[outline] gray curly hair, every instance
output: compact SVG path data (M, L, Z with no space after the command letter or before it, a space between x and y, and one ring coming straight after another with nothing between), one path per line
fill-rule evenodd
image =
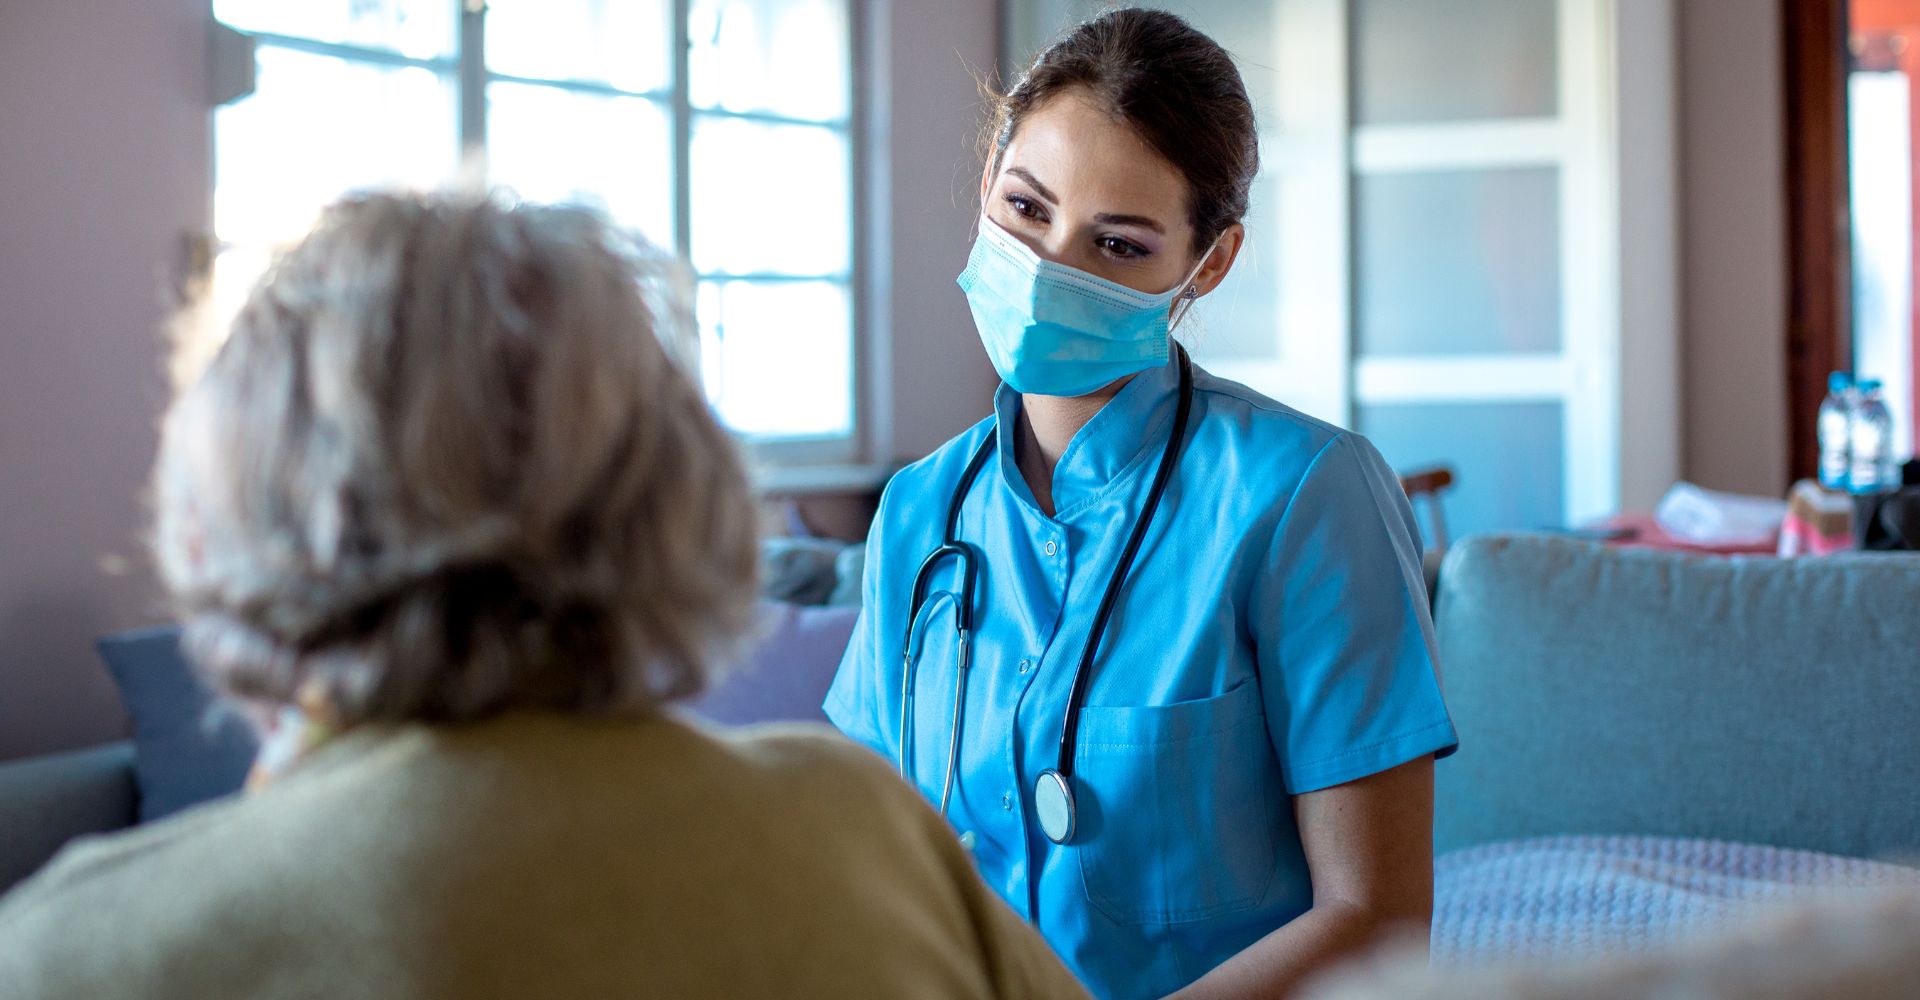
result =
M310 235L278 260L241 309L223 346L168 410L155 477L155 551L194 660L218 687L248 699L292 705L318 699L336 722L473 719L520 707L592 713L647 709L701 690L710 664L748 632L757 572L755 514L739 454L688 374L659 339L679 312L653 303L646 251L583 210L511 204L491 195L358 195L328 209Z

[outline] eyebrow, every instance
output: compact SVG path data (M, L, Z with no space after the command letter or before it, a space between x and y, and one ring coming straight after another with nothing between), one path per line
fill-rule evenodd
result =
M1162 225L1154 219L1145 216L1102 213L1095 216L1095 221L1107 225L1128 225L1142 227L1164 236L1165 231Z
M1158 221L1145 216L1107 213L1101 213L1094 217L1096 222L1108 225L1127 225L1136 226L1164 235L1166 230ZM1021 179L1029 185L1046 201L1057 204L1058 198L1026 168L1017 166L1008 168L1006 172Z
M1052 192L1029 171L1024 168L1015 166L1008 169L1007 173L1018 177L1034 188L1041 197L1049 202L1057 203L1058 199Z

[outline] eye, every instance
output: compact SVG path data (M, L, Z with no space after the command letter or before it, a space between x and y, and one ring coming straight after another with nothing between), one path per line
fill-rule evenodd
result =
M1151 252L1135 243L1116 236L1105 236L1098 239L1097 243L1102 250L1115 257L1127 258L1143 256Z
M1004 199L1017 215L1025 219L1037 221L1044 221L1045 215L1044 211L1038 203L1022 195L1015 193L1008 193Z

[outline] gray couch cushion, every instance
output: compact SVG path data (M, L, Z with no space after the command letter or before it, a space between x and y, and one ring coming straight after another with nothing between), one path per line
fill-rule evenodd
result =
M0 764L0 848L0 893L26 877L46 862L69 840L80 835L118 830L134 823L136 806L132 743L120 742L89 749L43 756Z
M1920 857L1920 556L1854 555L1791 560L1719 558L1611 548L1552 536L1471 539L1452 550L1441 574L1437 616L1444 689L1462 742L1459 753L1437 767L1436 849L1445 850L1507 838L1568 833L1697 836L1872 857Z

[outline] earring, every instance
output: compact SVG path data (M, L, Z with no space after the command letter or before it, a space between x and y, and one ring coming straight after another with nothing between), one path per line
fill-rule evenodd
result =
M1189 300L1196 300L1200 294L1196 285L1189 285L1183 294L1183 297Z

